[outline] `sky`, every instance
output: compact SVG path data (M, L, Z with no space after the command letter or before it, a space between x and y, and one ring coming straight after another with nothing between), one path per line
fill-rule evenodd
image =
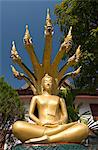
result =
M23 39L25 31L25 27L27 23L28 24L30 33L32 37L36 54L41 64L42 60L44 45L44 28L46 16L46 12L47 8L50 8L50 12L52 21L55 21L56 17L54 14L54 11L55 5L61 3L61 0L12 0L14 1L8 0L1 0L0 3L0 51L0 76L4 76L6 81L13 87L15 88L19 88L26 83L24 82L26 81L20 81L14 78L10 65L13 64L18 71L22 72L22 70L17 65L13 63L10 57L11 49L12 44L11 46L12 41L15 41L16 46L17 50L23 61L31 70L32 68L31 62L28 55L28 54L25 49L23 43ZM53 44L52 59L52 61L55 56L57 52L59 49L60 43L60 39L61 35L59 27L56 24L54 27Z

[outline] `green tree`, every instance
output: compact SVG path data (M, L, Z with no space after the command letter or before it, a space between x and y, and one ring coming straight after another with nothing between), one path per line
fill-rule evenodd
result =
M18 94L15 89L14 89L9 85L5 82L3 77L1 77L0 80L0 114L2 114L2 121L0 126L2 126L2 128L5 128L7 122L9 122L9 124L12 124L15 119L15 118L20 119L18 118L23 119L24 115L23 116L24 112L24 109L21 102L20 102Z
M59 95L61 97L64 99L67 107L68 117L68 122L70 122L77 121L79 118L78 114L79 116L79 111L78 107L76 108L74 104L74 100L75 100L76 93L75 92L74 93L72 89L66 86L67 87L62 90L60 90Z
M76 78L75 83L78 88L86 90L89 92L94 92L95 89L97 85L96 84L96 78L98 79L96 72L97 72L98 68L98 0L93 0L95 1L89 0L63 0L61 3L61 4L56 5L55 9L55 13L57 17L56 22L59 25L60 29L64 36L66 35L70 26L74 27L73 28L72 32L73 38L73 44L72 49L69 54L70 55L75 52L75 49L79 46L77 45L81 45L81 48L83 56L80 61L79 65L82 65L82 68L81 73L79 78Z

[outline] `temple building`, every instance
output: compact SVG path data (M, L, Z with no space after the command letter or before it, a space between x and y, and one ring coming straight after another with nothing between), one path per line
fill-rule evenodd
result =
M82 103L81 108L80 106L79 113L80 115L88 111L90 116L91 114L93 116L95 120L98 120L98 89L96 89L96 93L93 95L91 95L84 93L81 94L80 92L80 94L76 96L75 103L75 105L77 105L81 103Z

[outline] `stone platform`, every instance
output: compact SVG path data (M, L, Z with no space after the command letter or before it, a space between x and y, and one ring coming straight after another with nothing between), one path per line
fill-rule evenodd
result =
M84 146L79 144L76 144L62 143L57 144L59 143L54 143L52 144L35 144L37 145L33 144L21 144L11 148L13 149L11 150L87 150L89 149Z

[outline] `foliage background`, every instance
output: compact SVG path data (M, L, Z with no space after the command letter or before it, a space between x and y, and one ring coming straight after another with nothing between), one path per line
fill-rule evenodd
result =
M71 88L67 87L62 90L60 90L59 96L63 98L65 101L67 107L68 117L68 122L70 122L77 121L79 118L79 107L75 107L74 102L76 94L77 93L73 92L73 90Z
M56 5L55 9L56 19L56 24L58 24L63 35L61 39L61 43L63 40L65 35L67 35L70 26L74 27L73 28L72 32L73 38L73 43L72 50L70 50L69 56L73 54L78 46L79 45L81 45L82 56L83 56L79 64L79 66L82 65L82 68L80 76L74 80L75 82L76 88L77 86L80 90L90 93L94 93L96 88L98 87L98 83L97 85L98 79L98 1L96 0L63 0L60 4ZM66 58L66 55L63 57Z
M22 103L20 101L18 94L9 84L4 81L4 77L1 77L0 80L0 113L2 116L2 120L0 126L2 126L2 128L6 128L5 127L8 121L9 123L10 126L15 120L19 119L23 119L24 117L24 109Z

